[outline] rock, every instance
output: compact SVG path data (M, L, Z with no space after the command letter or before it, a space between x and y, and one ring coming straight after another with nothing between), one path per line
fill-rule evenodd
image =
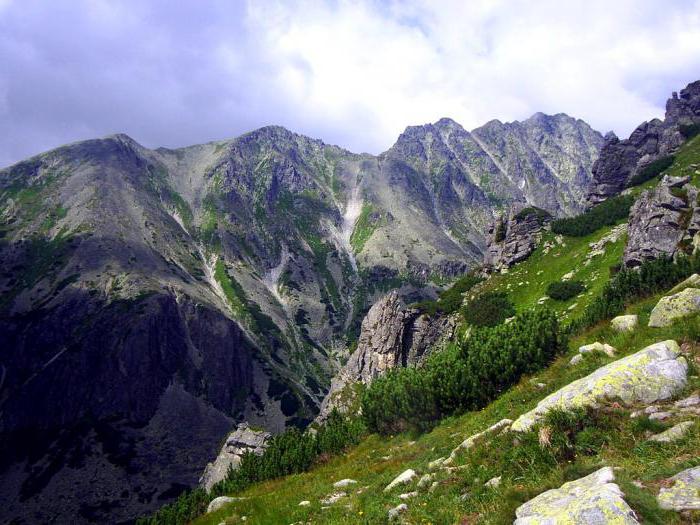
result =
M430 493L434 492L437 488L439 486L439 482L435 481L431 484L431 485L428 491Z
M587 476L564 484L558 489L548 490L517 508L514 525L554 525L558 524L577 525L638 525L635 514L623 498L623 494L618 485L614 483L614 473L610 467L605 467Z
M674 407L679 408L685 408L700 405L700 395L696 393L688 397L674 402Z
M496 271L502 271L527 258L535 249L539 241L540 235L545 225L552 220L551 215L543 210L539 210L521 203L515 203L511 207L507 218L501 217L491 226L488 236L489 241L485 257L485 265Z
M660 507L667 510L683 511L692 510L700 510L700 465L683 471L669 479L675 482L671 488L661 488L660 492L657 498Z
M385 487L384 492L388 492L396 486L409 483L415 479L417 475L413 469L408 469L395 478L390 484Z
M682 218L689 213L691 223L693 219L693 208L689 208L688 202L695 202L698 190L690 186L685 186L686 196L677 196L676 192L671 190L677 185L677 179L665 176L655 189L643 192L630 210L628 236L623 258L624 264L628 267L635 267L641 265L644 261L656 259L662 256L674 256L678 251L681 240L688 234L686 230L690 222Z
M347 492L340 491L331 494L324 498L320 500L321 504L326 506L334 504L341 499L347 496Z
M630 332L634 330L638 324L638 315L623 315L615 317L611 321L611 327L615 330L619 332Z
M660 411L662 412L656 412L649 415L649 419L651 420L660 421L667 419L672 416L672 413L664 411Z
M484 485L485 486L489 488L496 488L500 486L501 482L502 476L498 476L491 479L487 481Z
M455 318L442 315L429 316L405 305L398 292L393 290L376 302L370 309L363 320L357 348L352 354L345 365L332 380L330 389L322 403L317 422L323 422L334 407L343 412L354 401L355 391L348 386L359 382L368 384L377 377L396 367L420 364L442 341L450 338L456 325Z
M652 311L650 316L649 327L660 327L669 326L675 320L700 311L700 289L696 288L686 288L685 290L673 295L662 297Z
M686 386L688 365L685 358L681 356L678 344L674 341L668 340L651 345L636 353L603 366L591 374L571 383L540 401L535 409L520 416L511 426L512 431L527 431L551 409L558 408L566 410L578 407L595 406L606 400L620 400L626 404L639 403L647 404L670 398Z
M501 420L485 430L467 438L454 449L452 451L450 455L442 464L445 465L449 465L453 462L457 455L462 450L467 450L471 448L480 440L491 434L494 434L507 428L509 428L513 421L509 419L503 419Z
M233 502L240 501L241 498L238 498L226 496L219 496L221 497L214 498L209 504L207 508L207 513L215 512L224 506L228 504Z
M669 295L674 294L681 291L686 288L700 288L700 275L696 273L697 274L693 274L682 282L675 286L669 291Z
M577 354L570 360L569 365L571 366L575 366L579 364L579 363L583 361L583 357L581 354Z
M307 500L306 500L299 502L298 506L310 506L311 504L311 502Z
M357 484L357 481L352 479L342 479L342 480L335 482L333 485L334 488L342 488L355 484Z
M581 346L579 349L579 354L584 354L594 352L601 352L611 357L615 357L616 349L610 345L597 342L595 342L590 344Z
M431 483L435 475L433 474L424 474L419 480L417 484L417 488L422 489L428 487Z
M404 503L393 508L388 511L388 518L390 521L395 519L399 517L400 514L408 510L408 506Z
M649 438L650 441L654 441L663 443L667 443L676 441L682 438L693 425L693 422L689 421L684 422L680 423L665 431L655 435Z
M241 423L237 427L227 438L219 454L214 462L207 465L199 481L200 486L208 492L213 485L225 478L230 468L236 469L240 464L242 456L248 452L261 455L267 447L267 443L271 436L270 432L253 430L247 423Z
M429 470L433 470L437 468L442 465L446 458L442 457L430 462L429 462L428 466Z
M561 279L563 281L567 281L573 279L575 272L576 271L570 271L562 276Z
M399 499L404 500L406 500L417 496L418 494L418 492L416 491L412 491L414 492L404 493L399 495Z

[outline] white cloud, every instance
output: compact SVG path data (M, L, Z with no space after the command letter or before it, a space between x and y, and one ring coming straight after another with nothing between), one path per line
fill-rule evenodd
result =
M525 118L535 112L565 112L584 119L603 132L612 129L625 137L640 121L663 115L663 103L670 92L700 77L700 0L657 1L653 0L558 0L444 0L273 1L168 3L163 0L116 3L103 1L47 6L39 0L8 3L0 0L0 83L6 93L0 134L12 138L0 143L0 165L47 147L86 136L123 130L149 146L175 146L231 136L273 122L357 151L381 152L390 146L404 127L449 116L471 129L493 118L508 120Z

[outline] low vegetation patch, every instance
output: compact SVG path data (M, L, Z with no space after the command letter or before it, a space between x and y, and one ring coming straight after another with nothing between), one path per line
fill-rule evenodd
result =
M700 124L691 124L687 125L681 125L679 128L680 132L686 140L689 140L700 134Z
M575 237L581 237L586 236L605 226L615 225L618 221L626 218L635 199L630 195L621 196L623 195L610 198L587 211L575 217L555 220L552 224L552 231L557 234Z
M672 154L668 156L662 157L650 163L650 164L643 168L628 181L627 186L631 187L639 185L659 175L674 164L675 158Z
M467 274L460 278L449 289L440 292L437 300L427 300L411 305L422 312L431 315L438 313L449 314L456 312L462 306L463 298L462 294L468 291L484 279L474 274Z
M467 303L462 310L462 314L464 319L468 324L479 327L486 327L495 326L503 322L507 319L515 315L516 311L514 306L505 292L485 292L475 298Z
M533 207L527 207L521 210L515 217L516 221L522 220L530 216L534 216L540 224L552 218L552 215L547 211L537 207L531 206Z
M566 301L580 294L585 290L585 286L579 281L561 281L550 283L547 288L547 295L552 299L559 301Z

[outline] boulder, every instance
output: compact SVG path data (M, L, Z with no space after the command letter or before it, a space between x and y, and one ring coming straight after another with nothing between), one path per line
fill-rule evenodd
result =
M342 480L335 482L333 485L334 488L342 488L355 484L357 484L357 481L352 479L342 479Z
M487 481L484 485L485 487L492 488L496 488L500 486L502 478L502 476L498 476L491 479Z
M660 400L669 399L686 386L688 365L684 357L680 356L680 349L676 341L668 340L651 345L636 353L603 366L591 374L573 382L543 399L534 409L520 416L511 426L512 431L527 431L552 409L557 408L568 410L579 407L596 406L605 401L621 401L628 404L637 403L650 404Z
M442 465L449 465L453 462L457 455L462 450L467 450L471 448L479 441L483 439L487 436L509 428L513 421L509 419L503 419L483 431L471 436L466 439L455 448L447 459L442 462Z
M611 357L615 357L616 349L610 345L597 342L595 342L590 344L581 346L578 353L583 354L595 352L600 352L605 354Z
M558 489L553 489L545 492L517 508L514 525L553 525L557 524L580 525L635 525L639 523L633 511L623 499L624 495L618 485L614 483L614 473L610 467L605 467L587 476L564 484Z
M390 484L385 487L384 492L389 492L394 488L399 485L408 484L416 478L417 474L413 469L407 469L393 480Z
M688 397L674 402L674 407L679 408L686 408L695 406L700 405L700 394L696 393Z
M391 521L398 518L400 514L408 510L408 506L404 503L401 504L393 508L388 511L388 517L389 521Z
M209 504L207 508L207 513L215 512L227 504L235 502L240 500L240 498L231 497L227 496L219 496L221 497L214 498Z
M700 311L700 289L696 288L687 288L673 295L662 297L652 311L650 316L649 323L649 327L660 327L669 326L675 320L692 314Z
M310 506L311 504L311 502L307 500L302 500L304 501L299 502L298 506Z
M495 223L491 225L488 235L488 244L485 257L485 265L492 270L499 271L506 270L513 265L526 259L536 248L542 231L547 223L553 219L548 213L521 203L516 203L511 206L508 216L498 218Z
M320 500L321 504L326 506L334 504L341 499L347 496L346 492L339 491L331 494Z
M242 456L246 453L249 452L259 455L263 453L271 436L270 432L254 430L246 423L241 423L237 427L227 438L216 459L207 465L199 481L200 487L204 488L207 492L211 489L213 485L225 478L230 468L236 469L240 464Z
M669 295L677 293L681 291L686 288L700 288L700 275L696 273L697 274L693 274L682 282L675 286L669 291Z
M668 443L676 441L682 438L693 425L693 422L689 421L684 422L680 423L665 431L655 435L649 438L648 440L663 443Z
M412 491L412 492L400 494L398 499L405 500L418 496L418 492L416 491Z
M615 330L619 332L630 332L634 330L638 324L638 315L623 315L615 317L611 321L611 327Z
M700 510L700 465L683 471L669 479L674 482L672 488L661 488L660 492L657 498L660 507L667 510L683 511L692 510Z
M580 353L578 354L577 354L570 360L569 365L571 366L575 366L579 364L579 363L583 361L583 357Z

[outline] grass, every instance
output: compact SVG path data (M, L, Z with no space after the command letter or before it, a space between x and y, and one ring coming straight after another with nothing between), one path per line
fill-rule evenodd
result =
M193 522L197 524L240 523L244 515L247 523L284 524L297 521L328 524L385 523L388 509L399 504L398 493L411 491L413 487L385 494L382 489L397 475L407 468L413 468L421 474L427 472L430 461L447 455L462 440L505 417L514 418L533 407L545 395L591 372L613 359L605 356L587 356L578 367L569 367L568 362L580 344L596 340L613 344L621 356L630 354L653 342L670 338L694 342L693 357L700 360L700 348L695 340L700 330L700 316L668 328L654 329L644 325L654 298L629 308L642 316L642 327L630 334L613 333L605 323L572 340L569 353L559 358L535 379L546 387L540 389L531 376L524 379L483 410L443 420L432 432L419 436L404 434L387 438L371 435L345 455L320 464L309 472L259 484L236 496L246 498ZM688 436L675 444L662 445L646 442L646 427L628 416L633 407L621 409L609 405L602 411L609 422L597 437L602 444L594 454L579 454L571 459L559 458L537 444L535 432L520 435L520 446L513 446L513 434L493 438L458 456L455 464L462 469L451 473L442 471L435 479L439 483L434 493L423 492L407 502L410 510L404 515L405 523L476 523L499 524L512 523L516 507L543 491L587 474L605 465L620 468L615 472L631 506L648 523L681 523L678 514L659 510L654 497L664 479L684 468L700 463L700 425L697 421ZM319 500L334 492L332 482L349 477L358 481L346 497L327 509L322 509ZM498 489L486 489L484 481L503 474L503 482ZM700 388L697 375L684 393ZM307 508L297 506L302 499L312 502ZM640 481L645 488L636 488L631 481Z
M376 221L372 221L372 214L374 210L373 206L369 202L364 202L362 208L361 213L356 221L350 240L351 245L354 251L359 254L376 229L381 225Z

